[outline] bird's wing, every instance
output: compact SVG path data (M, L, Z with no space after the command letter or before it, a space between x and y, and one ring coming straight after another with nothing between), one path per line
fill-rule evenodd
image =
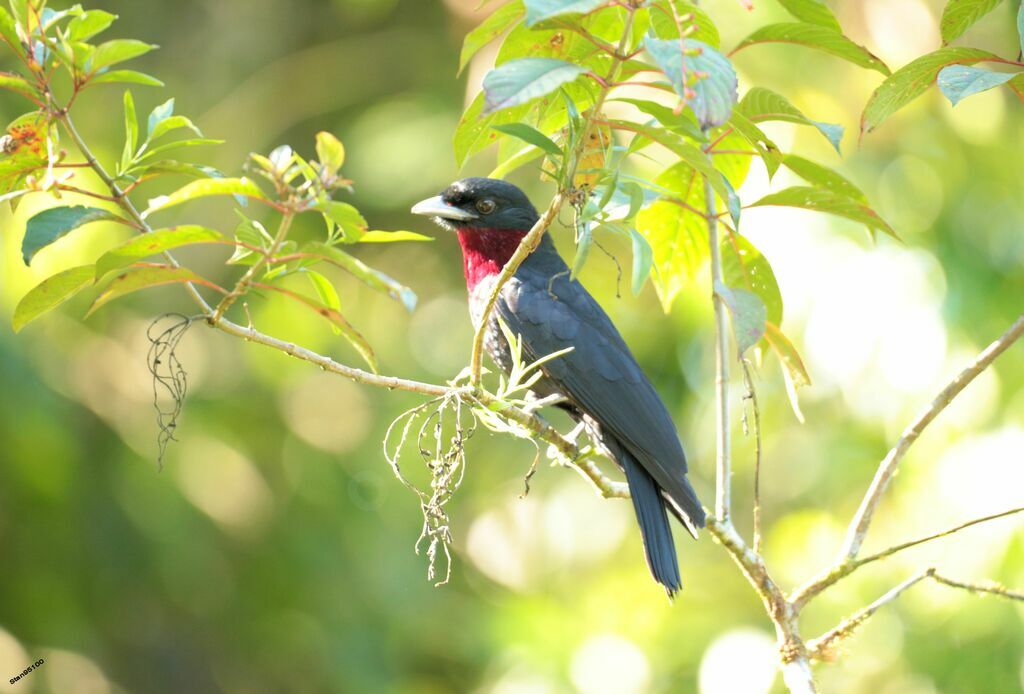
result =
M564 394L631 452L694 526L703 527L704 513L693 489L685 477L687 462L673 422L662 401L605 312L580 284L564 275L552 280L549 272L534 270L525 264L504 287L496 308L499 316L514 333L522 336L525 359L532 361L571 346L574 350L544 364L542 369Z

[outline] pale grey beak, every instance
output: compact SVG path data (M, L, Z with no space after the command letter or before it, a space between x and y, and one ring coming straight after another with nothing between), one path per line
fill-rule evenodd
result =
M414 214L457 221L466 221L475 219L479 216L449 204L445 202L441 196L435 196L424 200L416 204L411 208L411 212Z

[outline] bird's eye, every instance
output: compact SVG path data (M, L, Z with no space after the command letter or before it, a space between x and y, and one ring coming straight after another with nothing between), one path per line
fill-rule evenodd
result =
M477 202L476 205L477 210L483 214L487 215L494 211L496 207L496 203L492 200L488 199L482 199Z

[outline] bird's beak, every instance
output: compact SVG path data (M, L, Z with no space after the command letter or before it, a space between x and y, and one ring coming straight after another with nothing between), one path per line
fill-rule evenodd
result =
M435 196L419 202L411 208L411 213L431 217L437 217L448 220L459 221L465 221L476 219L477 215L446 203L441 196Z

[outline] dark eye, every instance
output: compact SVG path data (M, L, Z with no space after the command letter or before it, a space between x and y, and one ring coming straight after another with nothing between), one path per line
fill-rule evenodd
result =
M487 215L494 211L496 207L496 203L492 200L488 199L482 199L477 202L476 205L477 210L483 214Z

